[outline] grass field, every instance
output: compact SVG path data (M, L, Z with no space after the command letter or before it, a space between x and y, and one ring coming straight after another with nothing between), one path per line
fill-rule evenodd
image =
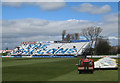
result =
M3 58L2 61L3 62L2 65L3 66L2 69L3 69L2 72L3 76L2 80L5 81L117 81L118 79L118 70L97 70L93 73L95 74L78 74L77 67L74 65L78 63L79 58ZM94 59L94 61L96 60L98 59Z

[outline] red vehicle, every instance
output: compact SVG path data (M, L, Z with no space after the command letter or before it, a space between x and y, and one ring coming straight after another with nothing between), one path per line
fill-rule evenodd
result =
M88 72L93 73L94 69L94 61L91 59L80 59L79 62L79 64L77 64L79 73L80 74L83 72Z

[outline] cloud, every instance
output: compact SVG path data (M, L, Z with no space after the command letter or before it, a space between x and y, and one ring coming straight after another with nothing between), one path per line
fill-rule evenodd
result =
M81 31L81 29L93 26L100 26L103 30L101 34L103 36L107 36L110 40L111 43L115 45L117 44L116 41L117 41L116 37L118 37L118 23L116 18L118 18L119 17L115 14L110 14L112 15L107 15L103 17L100 21L96 22L88 20L84 20L70 19L62 21L57 21L47 20L31 18L22 19L12 20L2 20L2 38L3 46L5 49L4 43L8 43L9 47L12 48L20 44L20 42L27 41L40 41L61 40L61 38L62 30L66 30L68 34L69 33L73 33L77 32L80 33ZM109 18L114 18L113 20Z
M66 3L65 5L65 2L58 2L62 0L57 0L59 1L49 2L3 2L3 6L7 6L16 7L21 7L22 4L30 5L34 6L38 6L41 10L46 11L51 11L60 9L64 7L65 7Z
M101 20L105 22L109 22L114 23L118 22L118 12L117 14L115 13L116 14L111 14L103 17Z
M93 5L89 3L84 3L79 6L77 8L76 6L71 8L76 11L81 13L81 12L85 13L96 14L103 14L107 13L111 11L111 7L109 5L99 6Z
M72 32L74 31L75 32L81 29L82 28L89 27L87 26L92 26L96 23L95 22L91 22L84 20L73 20L69 21L71 20L61 21L52 21L37 19L27 18L29 19L13 20L3 20L3 29L4 37L6 37L5 34L9 34L10 37L26 36L31 36L35 34L35 35L39 34L40 35L61 35L63 29L65 29L69 31L67 32L71 32L71 30L73 30ZM85 25L86 24L88 25ZM14 35L15 34L17 35ZM24 35L25 34L27 35Z
M120 39L119 37L115 36L112 36L108 37L108 38L111 46L112 45L113 46L120 45L119 43Z
M109 41L112 46L118 45L118 39L119 41L118 35L119 31L118 33L118 13L114 13L114 14L107 15L105 16L100 20L101 24L100 25L103 29L102 35L108 37Z
M2 0L2 2L64 2L64 0Z
M111 39L118 40L120 38L113 36L112 36L107 39Z
M6 6L10 7L8 6L15 7L20 7L22 4L22 2L3 2L2 5Z
M37 19L27 18L28 19L12 20L3 20L2 23L3 28L2 31L2 38L3 44L6 43L12 44L15 43L16 45L19 44L15 42L19 42L19 43L23 41L39 41L43 40L41 41L57 40L61 40L61 34L63 29L67 30L67 33L71 33L80 32L82 28L83 28L95 25L96 24L95 22L91 22L84 20L77 20L73 19L75 20L58 21L53 21Z
M38 2L40 3L35 3L36 6L39 6L41 10L49 11L52 10L56 10L64 7L65 5L65 3L63 2Z
M107 15L102 18L101 18L100 22L103 24L99 25L104 29L103 33L107 36L110 36L111 33L111 36L118 36L118 14L116 13L114 14Z

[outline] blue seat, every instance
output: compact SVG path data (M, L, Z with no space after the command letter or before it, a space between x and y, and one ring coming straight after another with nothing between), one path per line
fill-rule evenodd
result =
M64 53L69 49L67 47L66 49L61 51L61 53L65 54Z
M37 44L31 49L33 49L38 46Z
M45 48L49 45L51 44L44 44L41 48L41 49Z

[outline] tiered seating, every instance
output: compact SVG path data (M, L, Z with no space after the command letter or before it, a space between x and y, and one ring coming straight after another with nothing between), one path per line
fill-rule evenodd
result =
M46 50L44 54L48 55L53 54L54 54L54 52L58 50L62 45L65 45L62 43L54 43L50 44L46 49L47 49L47 52Z
M85 50L84 49L88 48L89 44L89 42L83 42L86 44L82 45L81 44L81 49L78 50L78 54L83 54L81 53Z
M19 55L17 54L22 55L70 55L81 54L82 53L82 49L87 47L89 43L90 42L81 42L77 43L45 43L31 44L23 44L20 46L16 48L15 48L13 52L10 53L13 55Z
M73 55L77 53L81 48L82 50L82 46L86 44L86 42L83 42L79 43L67 43L63 45L60 49L56 51L56 54L61 54L59 55L64 54Z

